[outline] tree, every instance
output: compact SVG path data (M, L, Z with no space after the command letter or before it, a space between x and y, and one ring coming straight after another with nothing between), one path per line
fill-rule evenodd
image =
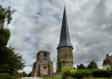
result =
M5 40L2 40L2 42L0 37L0 46L1 44L0 49L0 72L8 72L12 74L15 72L19 71L18 70L23 68L24 67L24 63L22 61L22 57L18 54L14 52L14 48L8 47L6 47L8 40L9 39L6 40L4 35L8 35L4 31L3 33L4 33L6 34L1 34L1 33L0 34L3 38L4 37ZM1 32L3 32L1 30L8 30L6 29L0 29L0 31Z
M20 73L21 77L27 77L29 75L25 72L22 72Z
M77 64L77 69L85 69L85 66L82 64L78 65Z
M12 15L15 11L16 10L11 10L11 8L10 7L6 8L3 8L0 4L0 28L3 28L5 23L10 24L10 23L12 19Z
M61 63L60 58L58 58L57 67L58 67L57 72L58 73L60 73L62 68L61 67Z
M91 61L88 65L87 68L90 69L98 69L98 67L95 61Z
M1 25L0 32L0 73L9 73L13 74L16 73L16 72L24 67L24 64L22 60L22 57L18 54L14 52L14 48L8 47L7 46L8 41L10 37L10 30L3 27L3 26L5 22L5 20L7 20L7 24L9 24L12 18L11 19L11 15L10 11L11 13L10 9L6 9L1 6L0 7L0 27ZM10 12L8 13L10 14L6 14L6 11ZM6 17L3 17L4 16Z
M10 37L10 33L9 29L0 29L0 47L5 47L7 44Z
M28 74L28 77L31 77L32 71Z

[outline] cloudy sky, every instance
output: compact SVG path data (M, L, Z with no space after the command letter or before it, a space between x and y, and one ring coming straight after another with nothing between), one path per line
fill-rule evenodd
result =
M56 69L56 60L57 52L56 48L59 42L60 31L61 27L62 17L64 4L66 6L67 16L70 34L71 41L74 48L73 52L74 58L74 65L80 64L82 63L86 65L91 61L93 60L97 62L98 65L101 69L102 63L104 58L107 53L112 54L112 4L112 0L0 0L0 4L4 6L4 7L11 6L13 10L14 8L16 11L13 15L13 19L10 25L4 27L8 27L11 31L11 37L8 46L11 46L15 48L15 52L21 54L26 65L26 66L23 71L29 72L32 70L32 66L36 59L36 55L38 51L42 50L46 50L51 52L51 60L53 61L54 65L54 69Z

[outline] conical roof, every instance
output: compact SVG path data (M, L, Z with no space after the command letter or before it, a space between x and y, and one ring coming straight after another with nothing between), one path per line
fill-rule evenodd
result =
M64 6L64 10L62 24L61 31L59 44L57 48L61 47L68 46L72 47L72 45L70 41L69 31L67 22L66 9Z

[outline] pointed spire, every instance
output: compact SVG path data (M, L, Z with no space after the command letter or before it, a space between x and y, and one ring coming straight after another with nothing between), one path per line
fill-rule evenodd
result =
M67 22L66 9L64 6L64 11L63 16L62 25L61 29L60 40L59 44L57 48L61 47L66 46L72 47L70 40L69 31Z

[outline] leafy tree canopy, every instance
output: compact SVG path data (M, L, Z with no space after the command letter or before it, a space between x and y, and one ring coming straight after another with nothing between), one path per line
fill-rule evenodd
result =
M87 68L90 69L98 69L98 67L95 61L91 61L88 65Z
M0 28L3 28L5 23L10 24L10 23L12 19L12 15L15 11L16 10L11 10L11 8L10 7L6 8L3 8L0 4Z
M82 64L78 65L77 64L77 69L85 69L85 66Z

